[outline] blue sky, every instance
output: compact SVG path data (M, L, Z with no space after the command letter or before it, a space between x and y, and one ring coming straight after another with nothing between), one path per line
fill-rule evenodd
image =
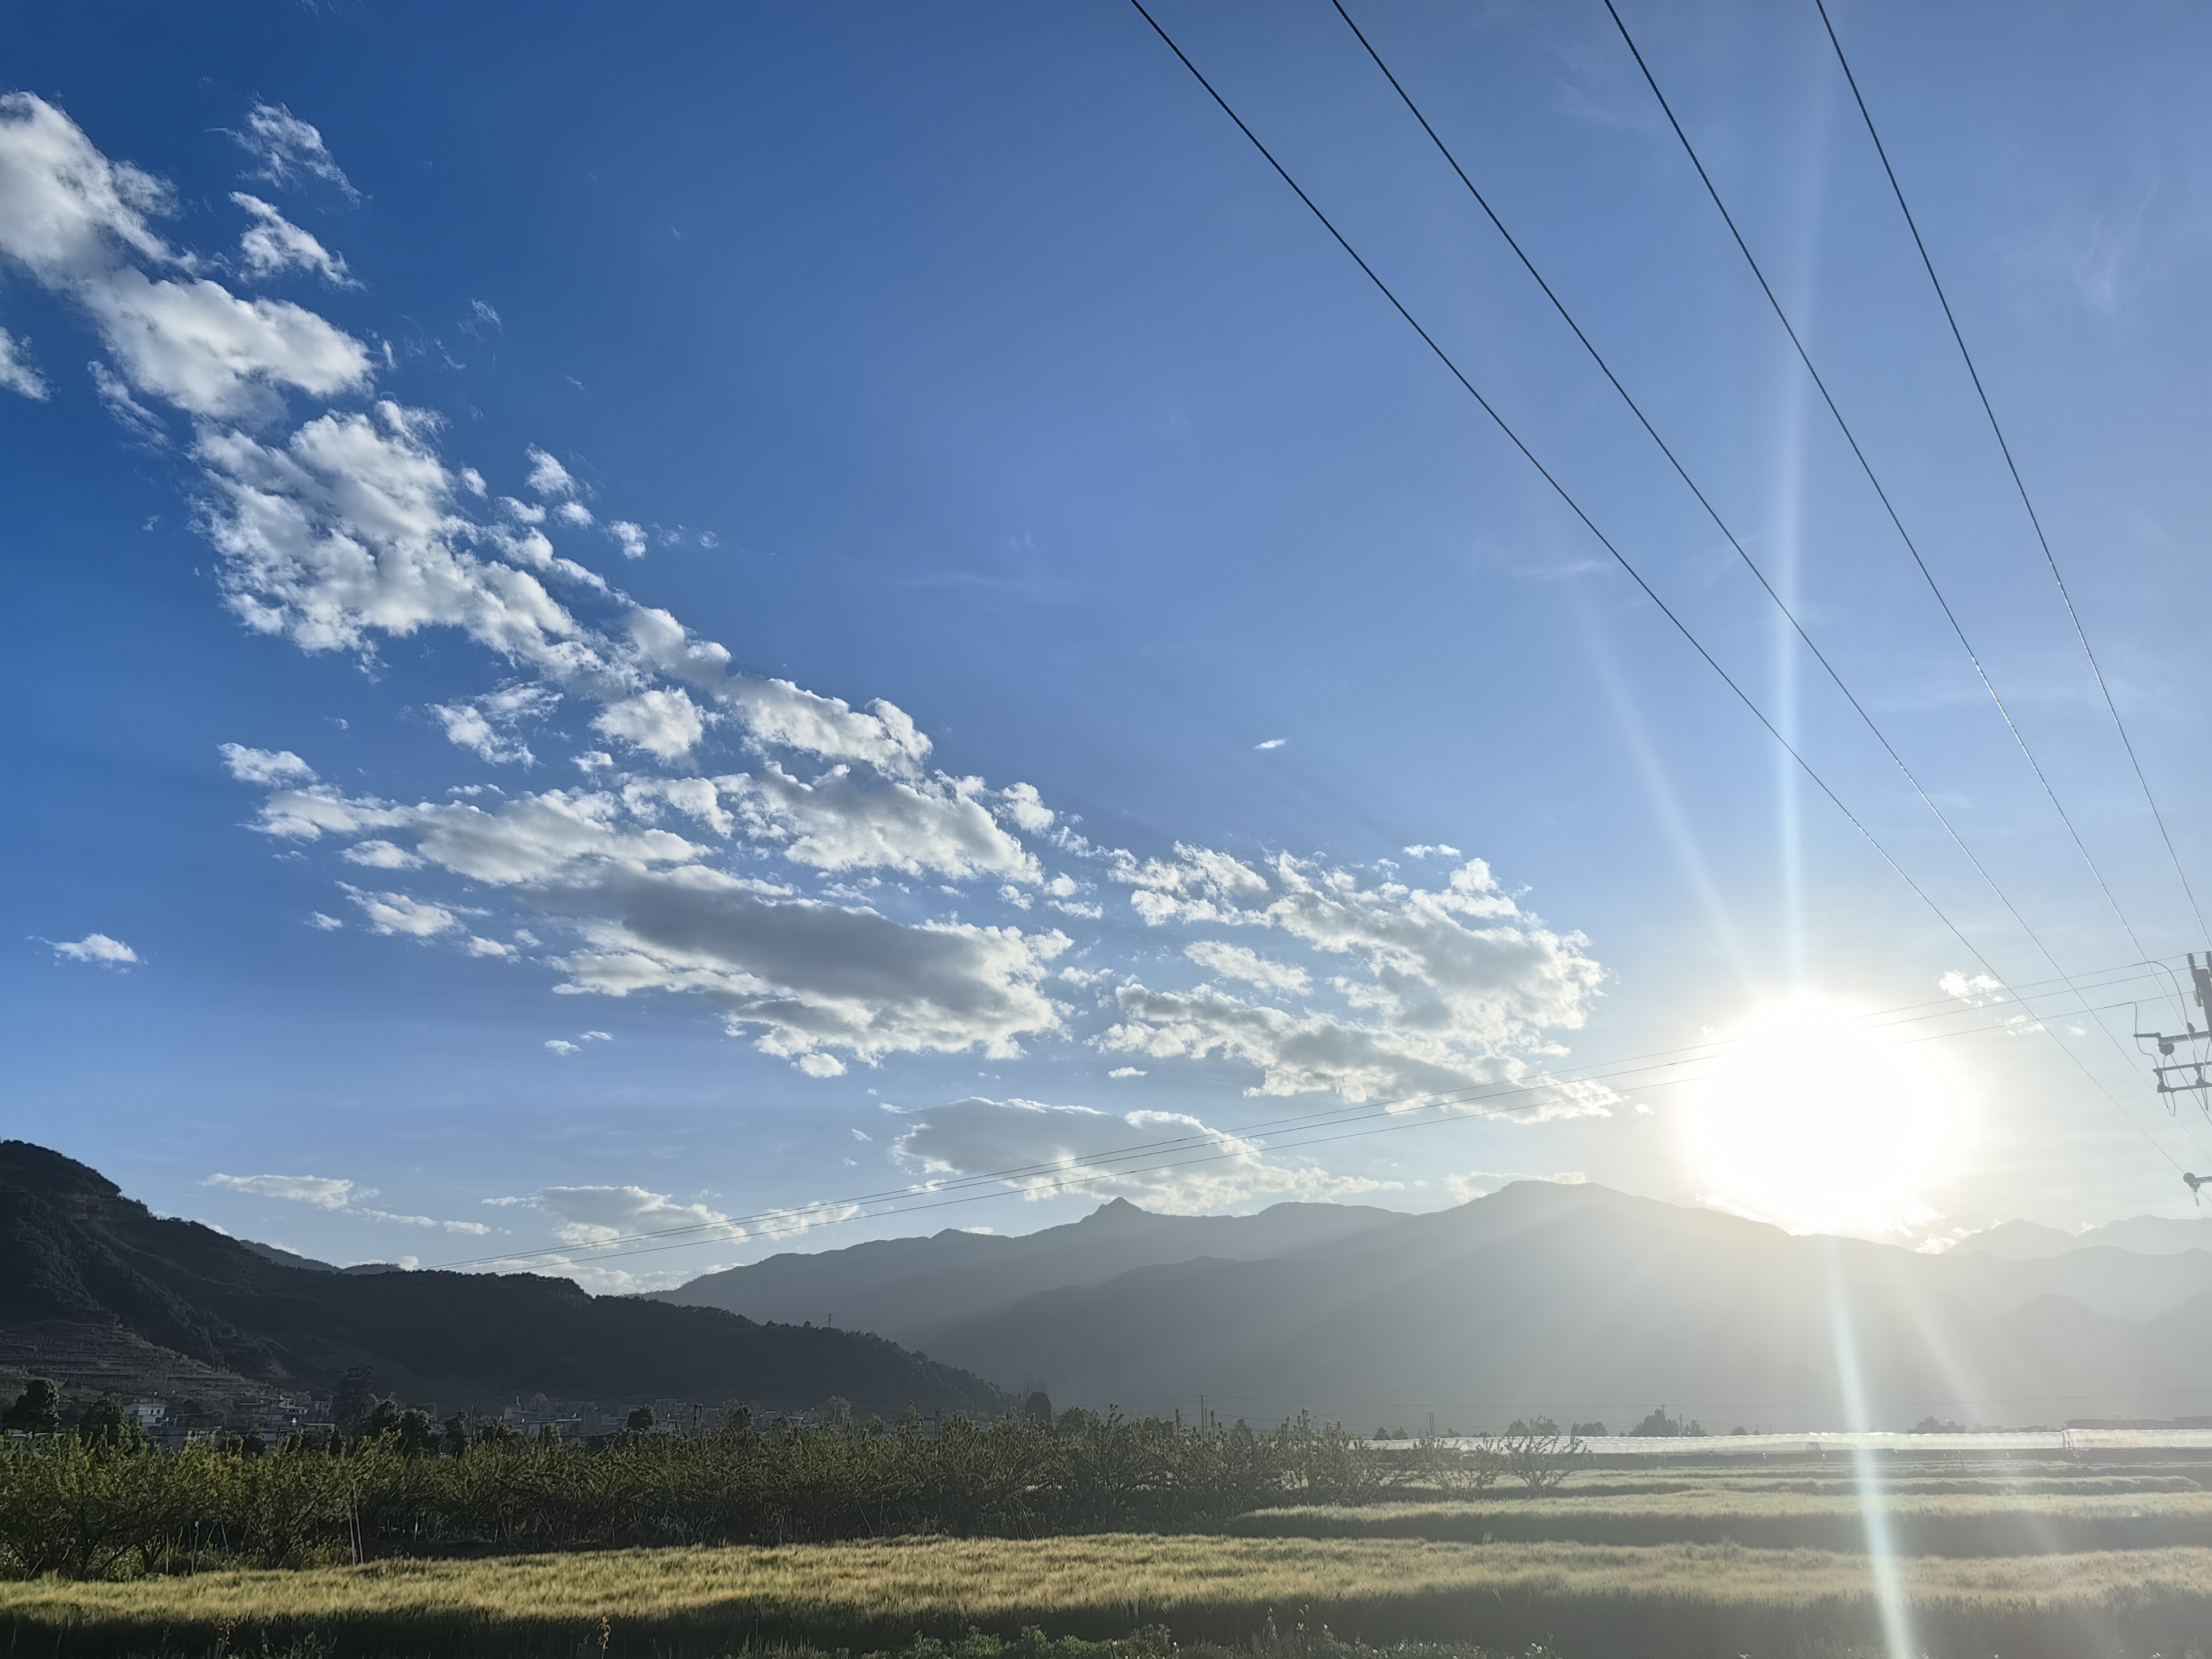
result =
M1282 1197L1435 1207L1518 1175L1583 1176L1657 1196L1936 1243L1963 1227L2187 1211L2212 1128L2152 1095L2127 1006L2163 982L2124 969L2204 945L1812 7L1627 4L1628 24L2116 898L2124 926L2024 759L1801 368L1601 6L1361 6L1353 14L1777 588L2066 973L2110 981L2030 1003L1972 981L2056 975L1762 595L1458 185L1332 9L1163 5L1156 15L1533 449L1966 939L1965 945L1832 806L1514 452L1130 8L546 9L525 30L489 13L383 4L19 21L0 110L6 1128L92 1162L164 1211L337 1259L476 1260L501 1249L617 1289L749 1257L941 1224L1020 1231L1102 1197L1248 1209ZM2191 9L1844 5L1833 13L2186 869L2212 897L2201 732L2207 21ZM1000 1181L905 1221L846 1200L1186 1136L1208 1160L1054 1193ZM1580 1076L1741 1034L1795 995L1820 1016L1673 1071ZM1867 1011L1911 1010L1905 1081L1854 1059ZM1254 1127L1351 1107L1392 1133L1291 1145ZM696 1223L708 1242L596 1259L608 1236ZM1488 1115L1385 1105L1504 1086Z

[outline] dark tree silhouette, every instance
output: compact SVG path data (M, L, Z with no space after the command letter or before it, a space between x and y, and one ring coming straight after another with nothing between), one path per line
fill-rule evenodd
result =
M59 1412L60 1396L58 1386L49 1379L34 1377L4 1413L0 1415L0 1428L37 1433L57 1433L60 1428Z

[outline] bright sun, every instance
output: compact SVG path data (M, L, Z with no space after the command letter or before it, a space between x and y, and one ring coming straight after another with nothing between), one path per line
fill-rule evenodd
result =
M1916 1229L1935 1217L1927 1198L1955 1171L1964 1152L1973 1109L1968 1087L1942 1043L1913 1040L1925 1034L1917 1024L1877 1024L1849 1004L1810 994L1768 1004L1721 1036L1714 1059L1701 1065L1698 1079L1686 1086L1680 1119L1682 1149L1702 1198L1797 1231L1891 1232Z

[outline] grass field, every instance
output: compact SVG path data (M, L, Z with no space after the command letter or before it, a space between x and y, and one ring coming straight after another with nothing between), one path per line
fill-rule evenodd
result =
M1662 1492L1574 1490L1537 1501L1511 1496L1473 1502L1381 1504L1356 1508L1299 1508L1260 1511L1237 1518L1230 1529L1239 1536L1514 1542L1559 1541L1627 1546L1732 1542L1758 1548L1863 1552L1868 1547L1865 1501L1856 1496L1711 1482ZM1880 1502L1890 1550L1911 1556L1999 1556L2212 1546L2212 1490L2106 1492L1938 1492L1887 1489Z
M1155 1626L1182 1642L1254 1643L1253 1659L1389 1659L1322 1643L1321 1631L1381 1646L1413 1640L1459 1645L1401 1659L1471 1659L1542 1650L1570 1659L1749 1655L1774 1659L1886 1651L1882 1571L1914 1650L1944 1659L2203 1656L2212 1644L2212 1466L1991 1465L1896 1467L1882 1472L1879 1503L1894 1553L1886 1565L1866 1553L1865 1494L1842 1468L1702 1469L1665 1477L1587 1470L1560 1494L1255 1513L1224 1535L1109 1534L1025 1540L912 1538L785 1547L632 1550L372 1562L359 1567L213 1572L100 1583L46 1579L0 1583L0 1636L12 1653L532 1656L708 1656L786 1646L935 1657L915 1640L1040 1627L1058 1638L1101 1640ZM1173 1659L1155 1637L1133 1659Z
M1881 1626L1873 1565L1859 1554L1712 1545L1469 1544L1394 1539L1328 1540L1112 1535L1036 1540L920 1540L771 1548L623 1551L459 1561L398 1561L296 1571L223 1572L102 1584L40 1581L0 1585L0 1618L21 1652L191 1650L289 1644L307 1634L339 1652L574 1653L582 1649L704 1654L775 1641L860 1650L902 1646L917 1631L953 1635L973 1626L1009 1632L1026 1626L1097 1638L1162 1624L1181 1637L1230 1639L1302 1623L1378 1643L1414 1638L1474 1642L1511 1651L1539 1642L1571 1654L1834 1651L1876 1641ZM1895 1564L1922 1646L1933 1654L2181 1653L2212 1630L2212 1549L2176 1548L2029 1558L1922 1557Z

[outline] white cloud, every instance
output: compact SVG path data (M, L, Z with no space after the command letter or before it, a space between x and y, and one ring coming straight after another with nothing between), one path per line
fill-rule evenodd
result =
M580 1051L579 1044L562 1039L550 1039L544 1042L544 1047L557 1057L565 1057Z
M361 388L371 376L368 349L315 314L288 301L240 300L211 279L153 280L128 265L76 285L76 296L91 314L123 374L134 387L164 398L191 414L217 419L270 418L281 410L271 388L290 386L320 398Z
M418 938L429 938L459 927L455 915L443 907L395 892L373 893L340 884L351 899L366 914L374 932L382 934L402 933Z
M1330 982L1355 1012L1416 1040L1454 1048L1487 1048L1536 1040L1546 1028L1580 1026L1603 971L1583 951L1580 935L1559 935L1521 911L1480 859L1467 861L1438 889L1413 888L1394 881L1364 885L1356 873L1280 854L1266 874L1224 854L1178 846L1176 864L1124 865L1113 873L1135 886L1131 902L1147 922L1221 922L1277 930L1320 951L1352 958L1364 975L1338 975Z
M1399 1033L1354 1024L1320 1012L1255 1005L1211 988L1188 994L1153 991L1139 983L1117 987L1114 1001L1122 1020L1097 1039L1104 1050L1158 1059L1224 1059L1255 1067L1261 1076L1245 1092L1268 1096L1330 1091L1354 1102L1457 1091L1506 1078L1501 1062L1462 1057L1437 1042L1409 1041Z
M556 511L556 516L562 521L578 528L588 528L595 523L594 516L587 507L579 501L571 501L562 503Z
M152 227L151 220L170 210L167 187L137 168L108 161L67 116L33 94L0 96L0 252L48 289L68 297L91 318L126 381L198 416L269 418L282 410L277 391L289 386L320 397L361 387L370 374L367 348L322 318L289 302L241 300L212 280L194 274L199 262L171 248ZM135 260L179 273L152 277Z
M407 852L390 841L379 838L363 841L343 849L341 855L349 861L367 867L392 870L418 868L423 861L419 856Z
M239 1176L218 1173L207 1177L201 1184L258 1196L303 1203L329 1210L346 1210L356 1197L374 1197L374 1189L359 1189L352 1180L304 1176L265 1175Z
M471 935L464 944L464 948L469 955L480 957L507 957L516 954L513 947L503 943L479 936Z
M893 1052L981 1050L991 1056L1014 1057L1021 1037L1059 1032L1061 1013L1040 988L1048 964L1071 943L1064 934L944 922L902 925L871 909L765 895L756 884L694 864L662 872L611 871L593 892L572 896L605 905L613 915L574 921L587 945L563 961L573 989L617 995L644 990L694 991L719 1006L733 1030L755 1030L761 1051L796 1060L837 1049L868 1062Z
M1457 859L1462 856L1459 849L1446 844L1416 844L1405 847L1403 850L1408 856L1416 859L1424 859L1432 855Z
M827 872L885 866L915 876L933 873L956 878L986 873L1032 881L1042 878L1034 859L978 799L975 781L884 781L864 789L848 766L837 766L809 785L771 763L757 775L717 781L752 835L780 844L787 858Z
M203 431L192 452L207 471L206 532L225 560L224 581L232 606L257 631L283 635L307 651L369 649L376 635L406 636L426 626L456 627L501 656L556 678L603 678L611 672L605 653L532 571L476 558L459 544L482 536L501 550L535 563L541 538L469 525L453 512L453 478L429 446L435 422L386 401L368 413L326 414L306 423L282 445L265 445L237 431Z
M561 701L561 695L541 684L512 685L459 703L431 705L430 712L438 717L450 742L472 750L489 762L532 764L535 758L529 748L513 736L514 727L522 720L544 719Z
M468 1221L441 1221L428 1216L397 1213L368 1206L365 1201L377 1196L376 1189L362 1187L351 1180L307 1176L264 1175L241 1176L216 1173L204 1179L202 1184L257 1197L302 1203L316 1208L369 1220L442 1231L459 1235L483 1236L491 1231L485 1224Z
M575 480L558 459L535 445L526 449L526 457L531 464L531 470L526 481L527 487L536 493L546 496L567 496L574 495L578 487Z
M1112 1069L1108 1073L1109 1078L1114 1079L1125 1079L1146 1076L1149 1073L1144 1069L1133 1066L1125 1066Z
M749 1239L787 1240L854 1217L860 1207L850 1204L805 1205L738 1221L703 1203L682 1203L669 1195L629 1185L546 1188L523 1201L556 1218L555 1237L571 1249L582 1250L637 1235L661 1236L697 1243L732 1243ZM530 1258L532 1271L560 1273L600 1294L631 1294L682 1284L702 1270L699 1264L643 1274L590 1257L551 1253L549 1259Z
M709 693L720 693L729 678L730 654L726 647L691 634L674 616L665 611L636 606L625 613L621 623L629 649L641 663Z
M647 822L657 822L660 806L665 804L703 823L726 840L738 826L736 817L720 805L720 793L714 781L697 777L679 779L653 778L632 779L623 783L623 799L633 815Z
M398 805L370 798L349 798L325 786L274 791L264 804L258 829L283 838L312 842L325 835L356 835L370 830L399 830L414 836L420 854L465 878L499 885L538 885L567 880L589 884L592 867L605 862L635 867L690 860L702 849L666 830L625 826L617 799L604 793L549 791L503 801L492 811L464 801Z
M307 925L321 931L340 930L344 925L339 920L319 911L311 912Z
M1298 1012L1252 1004L1210 988L1189 994L1157 992L1134 983L1118 988L1113 995L1122 1020L1097 1039L1103 1049L1159 1059L1223 1059L1255 1067L1260 1079L1244 1091L1251 1096L1330 1091L1354 1103L1449 1094L1503 1084L1527 1091L1504 1097L1496 1108L1525 1121L1609 1114L1617 1097L1601 1085L1551 1083L1514 1058L1464 1052L1433 1036L1346 1020L1310 1009Z
M1263 751L1273 750L1285 745L1289 739L1278 738L1264 740L1254 745L1255 750Z
M1042 804L1039 793L1033 785L1016 782L998 793L1005 805L1001 809L1020 830L1031 834L1042 834L1050 829L1054 820L1054 813Z
M1946 996L1965 1002L1968 1006L1978 1007L2004 1002L2002 982L1985 974L1969 975L1953 969L1939 976L1939 988Z
M732 680L724 697L754 742L804 750L835 762L865 763L889 776L918 777L933 744L901 708L878 699L864 712L854 710L842 700L806 692L787 680L738 678Z
M607 737L624 741L667 761L690 751L704 733L705 721L701 711L681 688L648 690L609 707L592 721L592 729Z
M95 360L86 365L99 399L114 420L143 441L156 447L165 447L169 442L168 430L160 416L137 400L128 386L105 364Z
M30 358L28 342L0 327L0 386L30 398L43 401L51 396L48 384Z
M246 131L231 135L261 162L255 176L274 185L289 185L303 174L331 184L356 201L360 197L330 153L317 127L295 116L284 106L257 101L248 112Z
M58 956L72 961L117 967L138 963L141 960L133 949L126 944L100 933L91 933L80 940L49 942Z
M288 221L276 206L249 194L234 191L230 199L255 220L240 238L241 264L247 276L262 280L295 269L315 272L336 287L359 287L350 276L342 258L332 254L312 234Z
M289 750L265 750L228 741L218 747L233 779L258 786L273 787L315 781L316 773L299 755Z
M1118 1115L1078 1106L1054 1106L1019 1098L998 1101L979 1097L901 1114L913 1124L893 1142L893 1156L930 1177L993 1174L1006 1187L1036 1199L1066 1192L1127 1197L1150 1208L1181 1212L1213 1212L1259 1200L1339 1199L1376 1190L1386 1183L1270 1158L1261 1146L1184 1115L1142 1110Z
M154 228L171 198L158 179L103 156L67 116L21 94L0 101L0 256L92 317L116 365L112 404L157 437L160 418L132 393L191 415L195 498L228 603L249 627L313 651L374 654L426 629L453 629L492 655L501 689L432 705L449 738L489 760L529 758L517 729L565 698L589 705L592 729L676 770L685 756L733 733L762 763L738 776L623 777L602 750L577 757L605 787L528 794L487 808L451 798L410 805L345 794L288 750L224 750L234 775L268 791L258 827L302 843L338 836L355 865L416 867L506 890L575 941L556 963L571 992L686 991L710 1000L732 1027L817 1076L900 1052L1018 1053L1021 1042L1066 1033L1069 1013L1044 988L1068 935L927 918L969 878L1089 924L1103 919L1085 882L1044 873L1021 836L1045 835L1067 860L1094 860L1148 926L1269 931L1269 950L1200 939L1193 957L1214 973L1302 1004L1262 1008L1220 991L1188 998L1124 984L1103 1045L1135 1054L1204 1055L1255 1066L1262 1090L1401 1088L1419 1079L1516 1076L1504 1053L1581 1024L1600 976L1581 945L1522 912L1474 860L1430 890L1284 856L1259 863L1198 847L1149 860L1093 846L1054 816L1034 787L930 773L931 739L893 702L851 703L733 669L731 653L665 611L637 606L553 547L545 530L591 520L576 477L533 446L526 493L550 505L495 506L479 474L447 460L440 418L386 400L276 427L288 391L322 398L368 386L371 359L361 343L304 308L235 296ZM257 105L241 137L273 178L343 179L313 129L277 106ZM453 902L346 888L373 927L493 954ZM336 271L335 259L258 196L241 202L269 239L257 261ZM835 904L763 878L763 854L847 879ZM600 526L632 556L646 532L627 519ZM674 812L704 828L696 840L659 826Z
M1301 967L1261 957L1248 948L1211 940L1200 940L1185 946L1184 954L1188 959L1223 976L1248 982L1269 991L1305 994L1310 988L1310 975Z
M550 791L501 802L491 811L464 800L401 805L317 787L276 789L264 804L259 828L299 842L380 831L406 834L420 856L468 879L522 890L536 906L566 921L585 944L562 962L570 990L617 995L647 990L696 992L717 1005L733 1030L754 1033L762 1049L826 1073L838 1053L872 1061L888 1053L977 1048L1010 1057L1022 1037L1060 1031L1062 1014L1041 987L1049 963L1072 943L1065 934L942 922L899 923L872 909L801 899L773 884L701 866L701 848L665 830L636 826L612 794ZM427 937L459 926L450 910L402 896L349 890L375 927Z
M0 252L22 263L44 281L55 283L76 273L95 271L110 263L112 245L159 263L171 263L174 257L148 221L172 210L172 193L161 180L127 163L112 163L67 116L33 94L16 93L0 97Z
M576 1246L603 1243L638 1233L680 1231L703 1239L743 1239L747 1231L722 1213L702 1204L680 1205L669 1196L630 1185L548 1188L532 1195L531 1204L558 1219L555 1235L563 1243Z

